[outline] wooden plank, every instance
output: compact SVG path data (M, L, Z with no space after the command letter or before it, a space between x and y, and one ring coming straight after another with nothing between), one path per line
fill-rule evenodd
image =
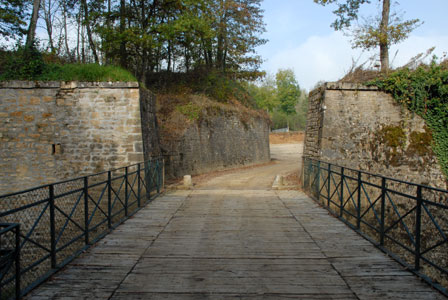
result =
M47 283L30 295L30 299L230 299L442 299L440 294L435 292L378 250L299 191L240 190L228 190L217 187L211 190L176 191L158 198L76 260L64 271L58 273Z

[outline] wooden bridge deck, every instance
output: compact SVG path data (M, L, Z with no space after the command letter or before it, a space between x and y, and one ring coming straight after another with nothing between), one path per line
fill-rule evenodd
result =
M106 237L46 283L30 294L27 299L446 299L385 255L338 220L332 217L304 194L297 191L203 189L199 190L170 192L157 199Z

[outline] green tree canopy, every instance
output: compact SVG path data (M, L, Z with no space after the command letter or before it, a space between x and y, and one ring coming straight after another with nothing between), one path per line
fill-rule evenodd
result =
M259 36L265 30L260 6L261 0L167 0L161 1L139 0L127 1L121 0L119 4L112 0L111 11L103 9L96 19L95 29L102 41L101 48L107 58L111 61L120 61L122 66L135 70L139 78L144 78L144 74L163 71L187 71L200 67L213 68L226 73L231 73L237 77L255 77L259 75L258 69L262 59L255 55L255 47L265 43Z
M25 30L27 13L26 9L30 1L22 0L1 0L0 11L0 35L6 39L13 38L17 36L21 36L26 33L26 28Z
M253 97L258 108L264 109L269 112L273 112L277 108L279 104L277 98L277 92L275 78L269 73L264 79L260 81L258 85L253 83L249 83L245 86L251 96Z
M295 105L296 106L299 100L301 93L300 87L295 78L294 72L290 69L280 69L276 75L277 99L279 103L279 109L283 112L289 115L294 114L296 113Z

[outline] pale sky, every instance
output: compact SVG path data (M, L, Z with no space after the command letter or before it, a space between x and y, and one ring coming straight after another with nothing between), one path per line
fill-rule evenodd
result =
M342 77L351 68L353 58L363 64L369 57L380 52L364 53L358 49L352 50L350 42L350 38L345 36L340 32L335 32L330 26L335 19L334 7L316 5L313 0L264 0L262 5L267 32L262 36L270 41L266 44L257 48L257 52L265 61L260 68L274 75L279 68L292 68L301 87L310 90L320 81L335 81ZM396 7L403 15L404 19L418 18L425 23L412 33L409 39L391 49L390 54L391 63L395 68L408 62L410 58L435 46L434 54L441 58L448 50L448 18L446 14L448 10L448 0L401 0ZM372 4L366 4L362 11L363 16L373 16L377 14L379 8L379 0L371 0Z

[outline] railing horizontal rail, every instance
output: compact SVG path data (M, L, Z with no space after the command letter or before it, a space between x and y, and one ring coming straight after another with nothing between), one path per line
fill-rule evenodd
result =
M14 297L14 284L18 287L17 298L21 297L75 258L80 253L138 211L142 206L150 201L159 194L163 183L163 158L157 157L145 162L81 177L66 180L0 196L0 222L9 223L18 223L17 228L17 257L21 257L16 270L9 268L0 277L0 299ZM3 245L13 243L14 238L9 232L16 229L15 224L5 228L0 225L0 250Z
M448 191L441 189L340 166L310 158L303 157L303 178L302 183L304 191L348 225L395 259L436 288L448 297Z

